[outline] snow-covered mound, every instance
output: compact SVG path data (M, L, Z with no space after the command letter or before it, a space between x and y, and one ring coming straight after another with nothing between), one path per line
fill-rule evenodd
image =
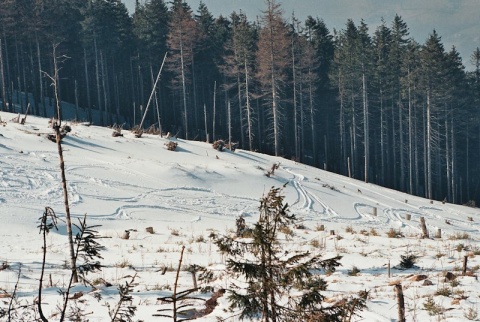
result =
M217 271L219 275L212 284L217 288L228 288L230 278L221 276L225 261L218 253L209 236L212 232L225 233L235 228L235 219L242 215L251 226L258 218L259 198L273 186L279 187L287 183L283 191L291 210L302 222L302 226L294 232L287 247L307 247L326 256L342 254L342 267L326 278L330 285L324 296L334 299L362 290L370 290L367 308L357 319L364 321L391 321L397 318L395 293L391 284L401 281L406 296L407 320L427 321L439 318L430 316L423 304L430 294L441 309L441 317L452 321L465 320L480 309L480 286L475 276L480 263L480 213L478 209L427 200L344 177L288 160L243 150L219 152L207 143L171 139L145 134L140 138L125 130L120 137L112 137L112 129L79 123L68 123L73 130L62 140L71 213L75 222L86 213L88 225L101 225L98 229L105 247L102 272L90 276L91 280L104 280L114 285L94 290L101 293L102 299L97 302L90 287L78 285L73 291L82 291L87 318L91 321L108 321L106 302L115 303L118 299L117 286L137 271L133 305L138 307L136 318L146 321L158 321L165 318L151 317L162 305L156 299L169 293L173 286L176 267L182 245L186 246L182 265L201 265ZM6 268L0 271L0 294L12 294L16 284L18 300L31 304L36 296L42 255L42 239L38 232L39 218L48 205L62 219L65 212L57 146L45 137L51 130L46 119L29 116L24 125L10 122L16 115L0 111L1 120L6 122L0 129L0 264L5 263ZM61 298L57 293L58 288L66 286L69 273L65 223L59 223L59 230L48 235L47 272L50 277L43 301L45 311L53 315ZM226 297L222 297L214 311L201 319L206 322L230 316ZM413 269L401 270L396 268L406 252L418 255L417 262ZM456 283L445 282L444 273L448 271L460 275L464 257L468 255L468 276L457 276ZM191 273L182 271L179 288L192 288ZM433 285L428 285L409 279L412 274L425 274ZM424 217L431 239L421 239L420 220ZM438 290L446 287L452 290L450 297L434 294ZM164 145L172 140L179 144L176 151L169 151ZM404 234L402 238L388 238L388 231ZM275 164L280 164L272 176L265 175ZM130 230L130 239L121 239L125 230ZM354 266L360 270L359 275L349 274ZM0 307L7 308L9 300L7 296ZM145 227L153 227L154 234L146 232ZM389 262L392 268L390 278L387 267ZM18 271L21 267L21 274L17 284Z

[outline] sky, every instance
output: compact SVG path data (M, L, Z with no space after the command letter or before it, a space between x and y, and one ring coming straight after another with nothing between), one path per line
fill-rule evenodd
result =
M344 29L347 20L352 19L357 24L363 19L369 27L372 34L383 18L390 26L395 14L400 15L407 24L410 30L410 35L422 45L435 28L442 39L446 52L455 46L462 56L465 67L471 70L470 57L476 48L480 46L480 0L354 0L285 0L280 2L285 12L285 18L290 17L292 13L302 20L310 15L324 20L330 31ZM202 0L214 16L224 15L228 16L232 12L242 10L250 20L254 21L265 7L264 0ZM122 0L132 14L134 8L135 0ZM195 12L201 0L187 0L187 2Z

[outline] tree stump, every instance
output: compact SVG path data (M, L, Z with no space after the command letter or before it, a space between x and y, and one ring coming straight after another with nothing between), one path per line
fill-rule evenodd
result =
M465 276L467 271L467 267L468 257L466 254L464 257L462 272L462 276Z
M425 219L424 217L420 217L420 220L422 232L423 234L422 238L429 238L429 234L426 226Z
M411 214L406 214L406 220L410 221L411 219Z
M377 207L373 207L373 216L377 216Z
M401 322L406 322L405 315L404 295L403 294L402 286L401 284L397 284L393 287L395 287L396 294L397 296L398 316L398 321Z
M154 234L154 232L153 227L148 227L145 229L147 233Z
M434 237L438 238L442 238L442 232L440 228L438 228L437 231L436 236Z

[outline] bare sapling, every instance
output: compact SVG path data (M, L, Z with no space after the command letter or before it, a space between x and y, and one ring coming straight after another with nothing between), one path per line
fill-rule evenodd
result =
M47 322L47 320L43 313L42 306L42 296L43 280L45 269L47 250L47 242L46 237L53 228L57 229L57 218L55 213L51 207L45 207L45 211L40 219L40 225L38 226L42 235L43 242L42 251L43 254L41 272L39 283L38 298L37 305L40 318L43 322Z
M199 290L196 286L193 288L178 292L178 283L185 246L182 246L178 267L177 268L173 292L172 296L166 296L157 299L167 303L172 303L173 307L171 310L173 315L163 314L155 314L152 316L156 316L167 317L172 318L174 322L177 322L191 320L201 316L201 313L196 311L195 309L191 309L191 303L188 302L188 300L200 300L205 301L205 299L191 296L189 295ZM169 309L160 309L159 312L171 311ZM195 266L195 272L199 267L200 266ZM194 283L196 285L196 278Z

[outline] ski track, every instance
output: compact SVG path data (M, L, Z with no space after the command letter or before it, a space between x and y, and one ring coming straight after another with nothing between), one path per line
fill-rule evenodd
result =
M321 215L329 217L340 217L337 213L325 203L317 196L310 192L305 189L301 182L305 180L305 176L294 172L291 169L282 167L282 169L294 177L289 179L297 193L298 199L293 203L293 207L301 202L300 209L306 216L308 213L308 218L312 220L314 219L318 219L318 215ZM318 211L315 207L317 204L321 206L322 210Z

